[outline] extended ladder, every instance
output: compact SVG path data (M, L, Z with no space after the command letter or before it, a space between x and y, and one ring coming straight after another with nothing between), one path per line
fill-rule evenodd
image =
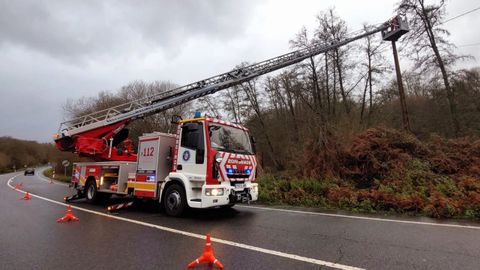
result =
M55 135L55 141L57 148L63 151L70 151L103 160L121 160L132 161L136 160L136 155L133 150L131 142L127 140L128 130L124 128L133 120L157 113L190 101L242 83L264 74L298 63L310 57L324 53L373 34L381 32L384 40L395 40L408 31L407 23L398 16L392 20L364 33L329 44L313 44L302 49L295 51L251 65L235 69L228 72L154 95L119 105L103 110L92 113L61 123L59 133ZM126 150L121 151L115 147L122 141Z
M361 34L329 45L323 44L314 44L305 48L295 51L273 58L212 77L141 99L133 101L89 114L61 123L59 130L65 136L70 136L112 124L129 119L133 120L157 113L187 102L242 83L256 77L300 62L308 58L342 46L354 41L379 32L388 30L390 23L385 23L380 26L370 31L365 32Z

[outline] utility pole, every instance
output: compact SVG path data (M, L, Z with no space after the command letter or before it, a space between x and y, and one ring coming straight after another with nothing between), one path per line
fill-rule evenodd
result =
M396 41L392 41L392 47L394 59L396 73L398 90L399 92L400 102L402 113L403 127L405 131L411 132L409 119L407 107L405 94L402 77L401 72L396 45Z
M402 77L401 72L396 45L396 41L403 35L409 32L408 24L399 16L395 16L390 22L390 29L388 30L382 31L382 36L383 40L387 40L392 42L392 47L394 59L397 80L397 84L399 93L402 117L402 121L404 130L411 132L410 125L406 103L406 99L405 92L403 85Z

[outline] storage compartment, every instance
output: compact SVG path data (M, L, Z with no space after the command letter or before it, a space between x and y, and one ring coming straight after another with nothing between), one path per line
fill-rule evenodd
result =
M139 138L138 160L138 164L135 178L134 191L134 196L156 198L158 195L158 187L162 181L163 182L170 172L172 164L172 154L176 139L175 135L156 132L145 134Z

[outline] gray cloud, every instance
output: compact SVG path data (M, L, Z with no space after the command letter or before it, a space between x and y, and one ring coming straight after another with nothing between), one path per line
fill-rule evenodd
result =
M168 52L177 52L187 40L204 35L212 39L225 40L242 34L245 28L245 21L253 1L197 1L193 0L183 1L37 1L0 1L0 44L12 44L24 46L30 49L42 52L56 58L60 57L68 60L107 55L113 57L126 51L148 50L154 47L159 47Z
M398 0L370 1L342 0L303 0L299 1L283 0L235 0L103 1L86 0L80 1L0 0L0 136L8 135L24 139L51 141L51 135L56 132L59 124L62 120L62 105L69 99L76 99L83 96L95 96L99 91L108 90L113 91L134 80L169 80L181 85L226 71L243 61L255 62L282 54L289 50L288 40L293 37L304 24L311 30L316 27L315 15L320 11L335 6L340 16L345 19L352 30L360 29L363 23L378 23L389 19ZM474 26L480 23L480 13L473 13L448 23L444 26L452 33L451 40L458 45L478 43L480 39ZM448 18L479 6L475 0L447 1ZM480 54L477 46L459 47L459 52L474 54L478 60L460 64L463 66L478 66ZM392 58L388 51L387 60Z

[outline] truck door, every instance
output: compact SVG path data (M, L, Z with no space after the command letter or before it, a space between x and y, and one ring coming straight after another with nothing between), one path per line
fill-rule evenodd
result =
M181 133L180 144L178 149L177 166L177 172L182 173L191 181L205 181L206 177L206 163L207 165L205 146L205 130L202 122L195 122L193 123L187 123L183 124Z

